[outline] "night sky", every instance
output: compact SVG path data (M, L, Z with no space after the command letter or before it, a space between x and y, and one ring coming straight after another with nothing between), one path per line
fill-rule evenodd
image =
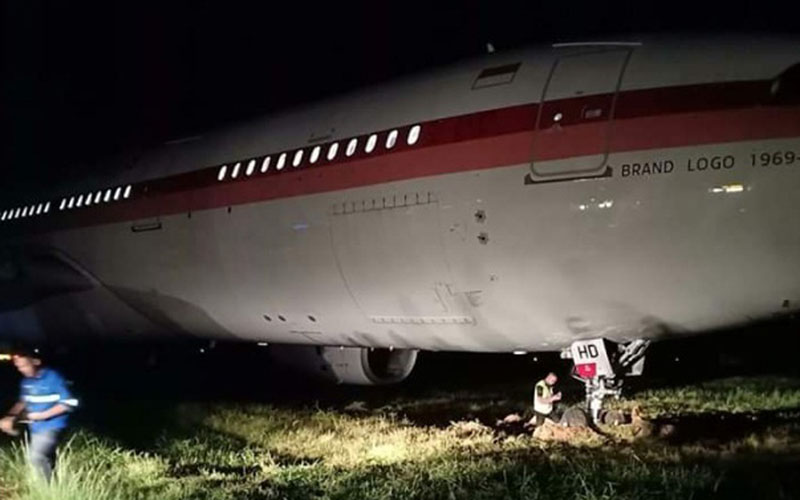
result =
M535 43L591 39L632 33L669 32L727 32L800 33L800 17L787 6L763 1L716 4L642 1L609 4L605 1L484 2L329 2L322 4L292 0L283 2L139 1L102 2L6 0L2 14L2 177L0 196L15 197L38 186L74 179L104 168L104 159L122 151L142 149L170 139L188 136L231 123L481 53L489 41L499 50Z

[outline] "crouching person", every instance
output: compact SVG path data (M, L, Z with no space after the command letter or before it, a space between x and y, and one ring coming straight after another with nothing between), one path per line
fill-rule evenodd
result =
M557 374L550 372L545 378L537 382L534 389L534 406L535 424L537 427L542 425L548 417L556 422L560 418L562 411L556 406L561 399L561 392L555 393L554 387L558 380Z
M71 394L63 377L55 370L44 366L42 360L38 355L30 353L18 353L13 356L14 365L23 376L20 386L20 399L9 411L6 417L0 419L0 430L9 434L15 434L14 426L18 421L27 422L29 427L28 458L33 467L47 480L51 478L55 462L56 449L60 435L67 426L70 412L77 407L78 402Z

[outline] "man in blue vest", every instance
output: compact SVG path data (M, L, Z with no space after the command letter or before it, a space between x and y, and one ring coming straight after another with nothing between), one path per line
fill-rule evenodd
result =
M547 376L536 384L534 390L534 405L535 423L537 427L543 424L546 418L555 419L560 412L554 410L554 404L561 400L561 392L555 393L553 389L558 380L557 374L550 372Z
M9 434L15 435L14 425L19 420L28 422L29 428L28 458L31 463L48 481L51 477L54 465L56 448L60 434L67 427L69 414L79 404L71 394L63 377L56 371L43 365L41 358L37 354L21 352L13 355L13 361L16 368L24 377L20 384L20 399L8 412L7 416L0 420L0 430Z

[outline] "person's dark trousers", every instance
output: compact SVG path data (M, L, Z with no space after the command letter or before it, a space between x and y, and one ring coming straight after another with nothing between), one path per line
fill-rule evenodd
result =
M43 431L30 434L28 446L28 459L33 467L48 481L51 479L55 463L56 451L59 435L59 431L55 430Z
M559 423L561 418L562 413L563 413L559 407L555 407L549 414L545 414L538 412L534 411L535 419L535 424L537 427L543 424L546 418L552 419L551 420L556 423Z

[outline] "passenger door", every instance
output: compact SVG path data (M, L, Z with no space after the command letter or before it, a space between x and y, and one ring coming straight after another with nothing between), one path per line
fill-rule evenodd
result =
M605 46L563 48L564 52L554 62L540 101L533 144L532 174L534 179L544 180L601 175L605 172L616 97L631 51L631 47Z

